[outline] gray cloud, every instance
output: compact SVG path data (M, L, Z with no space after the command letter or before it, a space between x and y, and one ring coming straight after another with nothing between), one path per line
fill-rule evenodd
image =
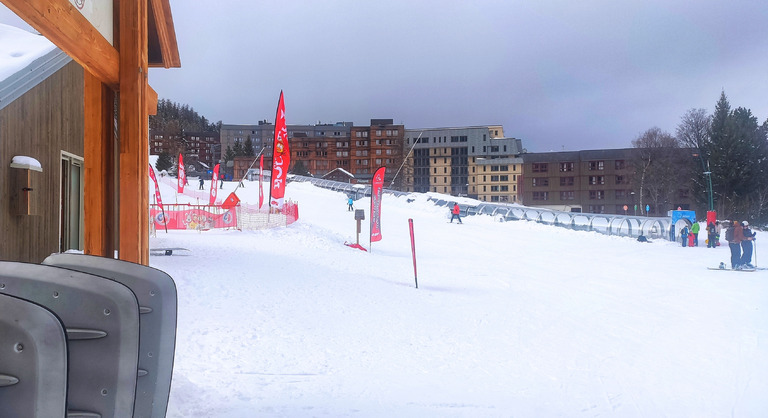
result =
M768 116L766 69L768 65L768 8L755 1L596 0L576 3L568 0L441 1L399 0L376 2L354 0L255 2L249 0L213 2L171 0L183 68L150 70L150 83L160 97L188 104L205 117L230 123L254 123L261 119L273 119L279 91L284 89L288 123L351 121L364 126L372 118L392 118L410 128L494 124L503 124L507 136L521 138L529 151L626 147L643 131L656 126L672 134L685 110L702 107L712 112L722 89L726 92L733 107L746 106L762 123Z

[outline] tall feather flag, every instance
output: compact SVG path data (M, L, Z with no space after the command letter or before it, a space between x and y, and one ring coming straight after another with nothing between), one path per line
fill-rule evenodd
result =
M259 209L262 207L264 198L263 189L263 162L264 158L263 153L260 157L259 168Z
M165 217L164 209L162 201L158 184L154 170L151 164L149 164L149 174L154 183L155 189L155 195L156 201L160 208L163 218L163 223L165 226L166 233L167 231L167 223Z
M177 174L178 182L177 189L178 193L183 193L184 186L186 183L186 177L182 154L180 152L178 160L178 176Z
M371 242L379 241L382 239L381 228L381 204L386 167L380 167L374 174L372 184L371 194L370 239Z
M285 184L287 173L290 163L290 154L286 123L285 118L285 110L283 94L281 89L276 115L272 162L270 196L270 206L278 209L282 209L285 192Z
M209 205L214 206L217 195L217 189L218 179L220 164L216 164L213 170L211 181L210 194Z

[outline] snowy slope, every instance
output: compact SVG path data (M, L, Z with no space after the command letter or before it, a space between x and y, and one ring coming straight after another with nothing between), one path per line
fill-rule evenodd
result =
M465 217L463 226L448 224L448 211L420 200L412 203L385 194L382 206L382 239L368 254L342 245L355 240L355 222L342 194L291 182L286 195L300 204L300 221L287 228L262 231L161 232L149 240L152 247L187 247L191 256L152 256L150 264L173 275L179 290L179 318L175 367L168 417L330 416L401 417L615 416L620 417L768 417L768 271L745 273L706 270L729 258L727 245L716 249L679 247L663 240L644 245L631 239L561 229L528 222L499 223L486 216ZM419 288L415 288L407 219L414 219ZM255 182L236 192L242 200L255 203L259 192ZM164 201L184 200L169 187L161 186ZM366 221L360 243L369 248ZM355 203L368 214L369 198ZM221 197L233 190L236 183L227 183Z

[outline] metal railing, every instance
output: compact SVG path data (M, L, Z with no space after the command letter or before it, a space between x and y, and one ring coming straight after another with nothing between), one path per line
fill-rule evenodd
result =
M593 231L609 235L636 237L643 235L648 238L661 239L670 239L671 217L653 217L626 215L567 212L543 208L530 207L517 204L482 202L476 205L459 204L462 214L466 216L477 215L489 215L495 217L500 221L516 221L521 220L530 221L582 231ZM320 187L349 194L356 198L365 196L369 197L371 193L371 186L346 183L323 179L293 175L289 177L289 181L308 182ZM438 206L447 206L455 201L448 197L438 197L430 196L429 200ZM398 196L411 196L420 193L414 192L404 192L386 189L382 192Z

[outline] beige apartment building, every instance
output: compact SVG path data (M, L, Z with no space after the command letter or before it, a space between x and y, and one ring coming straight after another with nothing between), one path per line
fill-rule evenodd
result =
M405 167L405 190L417 192L435 192L458 196L465 196L491 202L515 202L519 201L517 182L522 169L522 161L519 157L523 151L521 139L504 138L503 127L499 125L417 129L406 129L404 146L407 157Z

